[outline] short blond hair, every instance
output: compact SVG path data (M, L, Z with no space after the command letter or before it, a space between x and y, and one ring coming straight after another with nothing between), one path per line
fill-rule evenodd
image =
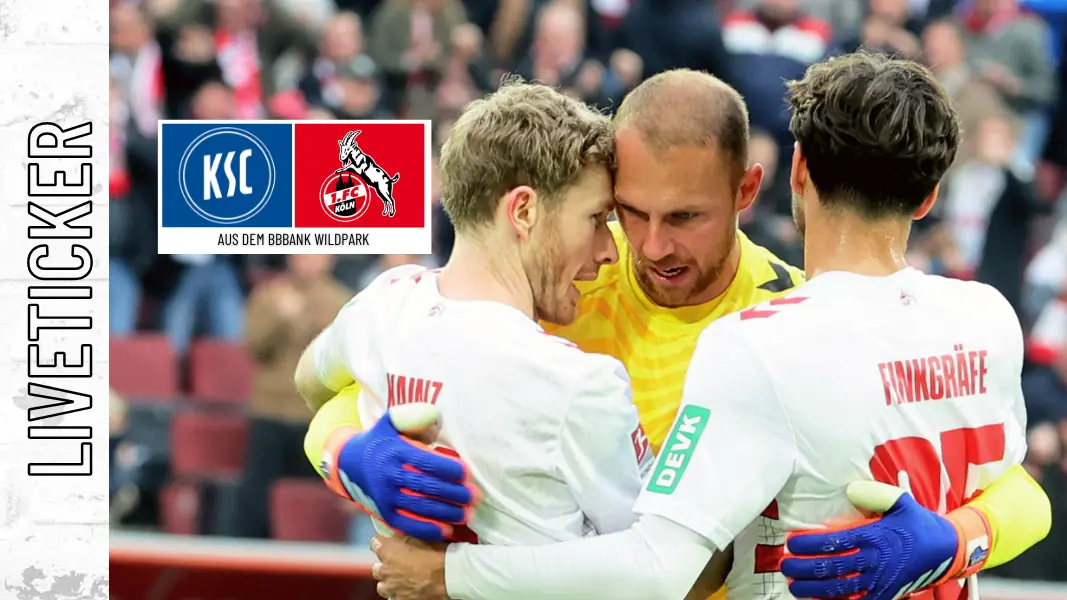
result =
M614 126L616 131L633 127L654 152L658 153L680 147L719 148L739 183L747 163L749 134L749 115L743 98L735 89L718 78L705 72L686 69L674 69L657 74L644 81L626 96L616 112Z
M450 136L441 149L439 166L442 186L442 203L457 232L466 231L492 222L499 200L510 190L523 185L531 187L550 202L558 201L567 188L576 183L587 167L599 165L610 168L613 155L610 122L607 117L581 102L550 87L513 78L505 82L499 90L468 105L453 126Z

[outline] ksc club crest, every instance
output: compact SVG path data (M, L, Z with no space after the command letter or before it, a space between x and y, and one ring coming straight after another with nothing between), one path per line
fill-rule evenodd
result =
M329 217L340 222L349 222L357 220L367 212L373 203L380 202L382 207L382 217L393 218L396 214L396 203L394 199L394 190L400 178L400 172L390 173L376 162L374 158L360 147L356 140L362 130L349 131L338 143L339 147L338 159L342 166L324 180L319 194L323 209Z

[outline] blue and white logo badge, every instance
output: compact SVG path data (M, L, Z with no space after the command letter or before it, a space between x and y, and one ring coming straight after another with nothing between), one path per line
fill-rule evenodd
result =
M160 136L161 156L160 191L162 227L292 227L292 141L291 126L287 124L191 121L162 123Z

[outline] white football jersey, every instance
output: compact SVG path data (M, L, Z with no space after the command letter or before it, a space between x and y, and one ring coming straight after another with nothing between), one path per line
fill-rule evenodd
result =
M482 543L509 545L549 543L626 529L634 520L633 505L652 460L643 438L624 366L611 357L583 352L570 342L548 334L521 311L497 302L448 300L439 293L436 272L412 265L389 270L346 306L313 346L319 376L325 384L345 384L347 373L363 386L359 401L360 420L366 427L379 420L390 406L425 401L437 406L441 416L440 443L462 456L484 496L468 525Z
M789 295L715 321L701 336L687 375L679 416L636 507L637 512L661 515L696 531L721 549L734 542L734 563L727 580L728 597L738 599L791 597L778 567L786 532L861 517L844 494L848 483L872 479L908 488L923 506L944 513L955 509L1024 458L1026 418L1020 385L1024 346L1018 319L1007 301L990 286L926 275L909 268L890 276L878 278L840 272L821 274Z

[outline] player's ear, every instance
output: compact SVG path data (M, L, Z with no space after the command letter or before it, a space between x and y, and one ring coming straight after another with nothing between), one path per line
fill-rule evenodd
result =
M742 176L737 196L737 203L736 210L739 212L746 210L752 205L756 198L764 175L764 168L758 163L754 163L745 170Z
M930 194L912 216L913 220L919 220L925 217L931 211L937 200L939 193L940 184L937 184Z
M519 186L509 191L505 196L502 203L509 224L520 241L527 239L539 216L539 210L536 191L528 186Z
M808 183L808 173L806 160L804 156L799 142L795 142L792 158L791 166L790 181L791 191L798 196L803 196L806 187Z

